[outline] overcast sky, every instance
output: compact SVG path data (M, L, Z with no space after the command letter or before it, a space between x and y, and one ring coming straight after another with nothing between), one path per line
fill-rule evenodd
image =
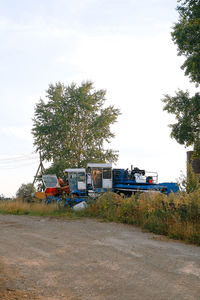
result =
M194 87L185 76L180 67L185 58L178 57L176 47L171 40L170 32L174 22L178 21L178 15L175 9L177 4L174 0L58 0L0 0L0 93L1 114L0 123L0 194L7 196L13 196L22 183L32 182L38 166L37 154L34 154L33 139L31 132L35 104L44 96L49 84L60 81L66 84L77 83L87 80L93 81L96 89L107 89L107 105L113 105L121 110L121 115L113 129L116 136L111 142L110 147L119 151L119 160L116 166L126 168L131 166L159 172L159 181L175 181L185 169L186 161L186 149L170 138L170 130L168 126L174 118L162 110L163 105L161 100L166 93L173 95L178 88L194 92Z

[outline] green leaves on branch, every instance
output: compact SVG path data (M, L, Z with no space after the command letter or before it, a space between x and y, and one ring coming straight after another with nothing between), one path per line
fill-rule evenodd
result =
M105 142L109 143L111 138L115 137L111 131L110 126L115 123L119 114L119 110L111 106L104 108L106 91L104 90L95 91L92 82L87 81L78 86L74 83L66 87L63 83L50 84L46 94L47 102L40 99L39 103L36 105L32 131L34 138L34 143L37 151L41 151L44 159L48 161L53 161L53 169L59 170L68 167L85 167L88 161L93 162L106 162L104 161L115 162L118 157L117 152L110 149L104 149Z
M194 145L194 147L199 157L200 153L199 149L200 139L200 94L196 93L193 97L190 97L188 91L184 92L179 90L174 97L168 96L170 95L165 95L165 97L162 101L166 104L163 109L169 113L174 114L177 121L175 124L170 124L171 129L171 137L176 139L177 142L186 146Z
M30 201L30 198L33 192L35 192L35 188L34 188L32 183L27 183L29 184L22 184L18 190L16 194L17 197L23 199L23 200L27 199L25 200Z
M188 75L193 82L196 83L196 88L200 83L200 0L178 0L179 4L177 8L179 15L179 21L173 26L172 38L174 42L178 47L178 55L183 55L187 58L181 68L185 70L185 75ZM177 122L170 125L171 129L171 137L176 139L177 142L186 146L194 145L194 156L200 157L200 94L197 93L191 98L188 91L184 92L179 90L174 97L167 95L165 97L162 101L165 103L164 110L172 114L174 114Z
M192 165L189 163L187 163L187 176L182 175L182 178L180 178L179 186L182 191L186 191L188 194L196 191L200 189L200 186L199 175L195 174L193 170Z
M187 58L181 68L185 70L185 75L189 76L191 80L197 84L200 83L200 0L179 0L180 4L177 8L179 15L179 21L174 25L172 35L172 39L178 47L178 55L183 55Z

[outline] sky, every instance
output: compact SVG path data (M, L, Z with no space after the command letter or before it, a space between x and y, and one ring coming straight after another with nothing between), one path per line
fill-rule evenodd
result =
M172 26L178 19L175 0L44 0L0 0L0 105L1 109L0 128L0 194L9 197L14 196L21 184L32 182L39 163L39 156L35 151L31 129L33 125L34 109L40 98L45 99L45 93L50 83L62 82L67 85L73 82L79 84L84 81L89 80L93 82L95 89L103 89L107 90L105 106L112 105L120 109L121 113L116 124L111 127L116 137L110 141L109 147L119 151L119 159L115 166L121 168L128 168L132 165L148 171L156 171L159 175L159 182L177 181L186 167L186 151L191 149L186 149L171 138L169 124L174 122L173 116L163 111L163 104L161 100L164 94L174 95L177 89L190 90L191 94L195 92L195 88L180 68L185 58L177 55L177 50L171 39Z

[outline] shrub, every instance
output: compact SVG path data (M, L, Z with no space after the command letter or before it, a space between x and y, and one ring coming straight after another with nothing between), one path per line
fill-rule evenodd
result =
M113 193L107 193L103 195L95 202L89 206L88 211L90 216L99 217L107 220L131 224L135 224L154 233L167 235L170 237L187 241L200 245L200 190L195 191L195 192L188 194L184 192L180 192L176 194L172 193L168 196L158 193L153 192L140 194L139 197L132 196L124 199L120 196Z
M195 174L193 170L192 165L189 163L187 163L187 176L186 176L182 174L180 179L179 182L179 186L182 191L186 191L187 193L191 193L200 189L200 186L199 175Z
M29 184L22 184L18 190L16 194L17 197L27 201L31 198L32 193L35 192L35 189L32 183L27 183Z

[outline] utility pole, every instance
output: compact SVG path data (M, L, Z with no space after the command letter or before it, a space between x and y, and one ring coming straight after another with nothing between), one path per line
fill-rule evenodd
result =
M41 173L40 177L41 175L42 177L42 173L43 174L45 169L43 165L41 151L39 153L40 157L40 161L35 177L34 175L34 179L32 185L33 187L36 180L37 180L39 176L38 176L39 172Z

